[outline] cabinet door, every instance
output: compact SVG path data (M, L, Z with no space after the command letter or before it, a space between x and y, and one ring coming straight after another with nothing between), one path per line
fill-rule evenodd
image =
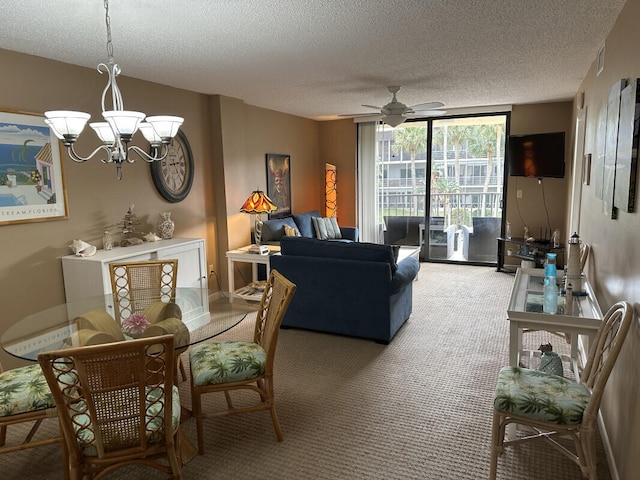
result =
M158 259L178 259L178 270L177 287L183 287L208 289L206 273L206 261L204 255L204 242L195 242L191 244L175 246L158 250Z

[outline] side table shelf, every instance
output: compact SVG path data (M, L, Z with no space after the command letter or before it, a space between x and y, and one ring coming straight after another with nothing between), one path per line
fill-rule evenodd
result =
M555 247L548 241L542 241L526 242L524 238L520 238L512 237L513 238L497 237L498 247L498 254L497 271L503 271L507 267L515 269L521 266L520 264L512 263L505 264L505 259L512 258L523 260L533 261L536 267L543 267L546 255L548 252L557 253L557 265L559 269L564 268L564 246ZM509 256L507 244L518 246Z
M262 296L262 291L260 288L258 280L258 265L263 263L266 267L266 273L269 274L270 266L270 256L280 254L280 246L268 246L270 254L264 255L249 252L250 245L244 247L226 252L228 263L229 290L232 295L231 300L235 297L253 301L260 301ZM235 272L234 265L236 262L249 263L252 265L252 281L249 285L238 288L235 288Z

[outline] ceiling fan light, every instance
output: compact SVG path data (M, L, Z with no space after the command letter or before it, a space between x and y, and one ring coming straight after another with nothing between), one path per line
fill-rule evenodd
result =
M184 118L176 116L150 116L146 118L146 122L151 125L156 135L164 141L168 141L176 135L180 127L184 121Z
M52 129L55 135L60 139L71 139L75 140L83 130L90 116L89 114L83 112L71 111L50 111L45 112L46 122Z
M404 116L402 115L387 115L383 117L383 122L391 126L391 127L395 127L401 124L406 120Z

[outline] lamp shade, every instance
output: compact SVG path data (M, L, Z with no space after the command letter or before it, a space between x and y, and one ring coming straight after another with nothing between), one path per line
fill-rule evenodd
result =
M244 213L256 214L269 213L274 211L278 208L267 195L261 191L257 190L252 192L239 210Z
M44 113L46 118L45 122L52 128L55 135L60 139L69 138L76 139L81 133L90 117L90 115L86 113L73 111L48 111Z

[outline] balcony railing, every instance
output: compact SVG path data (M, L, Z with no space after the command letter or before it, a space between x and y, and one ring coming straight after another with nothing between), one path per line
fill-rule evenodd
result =
M452 224L463 225L471 225L472 217L499 217L502 213L502 193L491 192L487 193L478 192L478 193L459 192L457 193L434 193L430 195L430 216L445 217L445 227ZM403 216L425 216L425 209L426 199L424 194L405 194L387 194L379 196L380 221L384 215Z
M500 234L502 211L501 207L502 193L443 193L430 195L430 228L425 236L425 194L409 194L385 195L380 197L379 224L379 242L384 243L396 243L426 247L422 251L431 259L443 259L453 261L488 263L497 263L497 244L496 239Z

